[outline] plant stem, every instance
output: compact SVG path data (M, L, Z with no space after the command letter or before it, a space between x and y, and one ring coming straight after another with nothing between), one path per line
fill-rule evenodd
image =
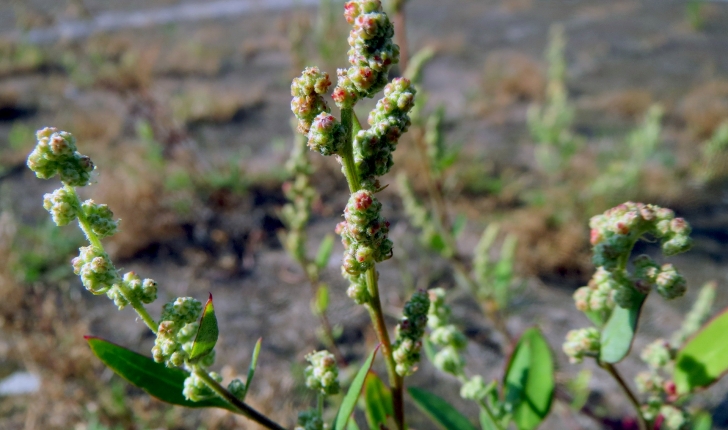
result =
M276 430L285 430L285 428L271 420L236 397L216 381L201 367L195 366L192 371L211 389L219 396L236 408L240 414L245 416L255 422L266 428Z
M393 406L395 422L399 430L405 430L404 417L403 378L396 373L395 365L392 348L382 309L378 287L378 278L376 267L372 266L366 273L367 286L371 299L367 306L374 328L382 347L382 352L384 357L393 398ZM361 127L352 108L341 109L341 122L345 129L345 141L340 156L349 188L352 194L360 190L361 186L353 156L353 136Z
M93 231L90 223L86 217L82 209L82 205L74 187L68 185L64 185L65 190L75 198L76 212L80 228L84 233L92 246L104 252L104 248L102 243L98 236ZM130 291L123 283L120 282L111 288L118 288L122 295L129 303L148 327L156 334L158 326L155 321L147 311L142 302L134 298Z
M617 370L612 364L600 362L599 365L609 373L621 388L635 410L637 415L638 425L640 430L648 430L649 428L648 423L642 414L640 404L636 397Z

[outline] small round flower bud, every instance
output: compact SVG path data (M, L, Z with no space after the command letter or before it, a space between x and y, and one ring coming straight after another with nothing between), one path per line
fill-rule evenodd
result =
M236 378L229 383L227 388L229 392L233 394L236 398L241 399L245 391L245 384L241 380Z
M191 297L180 297L171 302L166 303L163 308L162 320L170 320L185 324L196 322L200 318L202 310L202 303Z
M315 117L308 133L308 145L310 149L318 152L326 156L338 153L343 142L345 132L342 125L338 122L334 116L326 112L322 112Z
M74 273L80 276L84 287L93 294L102 294L107 292L112 286L120 281L119 276L110 259L106 253L92 246L80 248L80 255L73 260Z
M567 334L566 341L563 345L563 351L569 358L570 362L575 363L581 362L585 356L594 356L598 355L600 347L600 336L599 331L595 328L591 327L577 330L572 330Z
M656 278L655 283L657 291L660 295L666 299L672 299L683 296L687 289L686 282L684 278L679 274L672 264L664 264Z
M468 400L472 400L478 402L484 401L490 391L488 385L486 385L482 377L478 375L471 378L466 382L462 386L460 390L460 396L464 399Z
M672 405L663 405L660 409L660 414L663 418L663 420L660 428L666 430L684 430L690 428L690 418L685 412Z
M331 84L328 74L320 71L317 67L308 67L303 71L301 76L293 80L291 88L291 94L293 97L291 104L291 108L298 121L298 130L301 134L308 135L310 130L312 121L321 113L330 111L322 95L326 93Z
M672 359L672 353L669 345L665 339L657 339L648 345L642 352L640 356L642 360L646 363L653 369L665 368Z
M309 354L306 358L311 364L303 371L306 379L306 386L311 389L325 395L330 395L337 394L340 389L338 379L338 368L335 357L327 351L323 350Z
M103 238L115 234L117 230L119 221L117 220L113 220L113 214L106 204L97 204L92 200L86 200L82 205L82 209L88 222L91 226L92 231L101 238Z
M185 379L184 384L183 393L186 399L192 401L199 401L215 397L216 395L214 391L205 384L203 380L193 373ZM222 377L215 372L210 372L209 376L217 382L222 382Z
M65 226L77 218L76 207L76 197L63 188L60 188L51 193L44 195L43 207L51 213L53 221L59 226Z
M441 371L457 376L462 374L465 365L465 361L458 351L450 346L448 346L437 352L434 358L433 363L434 366Z

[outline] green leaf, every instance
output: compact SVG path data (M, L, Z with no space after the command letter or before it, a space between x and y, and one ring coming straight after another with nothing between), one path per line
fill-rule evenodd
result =
M371 367L379 347L377 347L370 355L359 370L346 394L340 406L333 426L333 430L341 430L345 429L363 388L367 375Z
M408 391L416 406L441 428L445 430L476 430L472 423L445 400L436 395L421 389L412 386Z
M500 430L500 427L492 420L490 415L481 407L480 413L479 417L482 430Z
M248 371L243 392L241 396L241 401L244 401L248 391L253 379L257 365L258 358L260 351L262 342L262 338L259 338L255 345Z
M360 430L360 429L356 423L355 420L349 420L347 425L346 430Z
M464 229L467 224L467 218L464 214L460 213L456 217L452 225L452 236L456 238L460 237Z
M674 380L679 394L687 394L698 388L709 386L728 371L728 308L706 324L696 335L686 342L682 349L677 353L674 375Z
M190 355L190 361L206 355L213 350L218 338L219 332L213 304L212 294L211 293L205 306L200 320L197 334L194 341Z
M700 411L695 414L693 418L692 429L695 430L712 430L713 426L712 418L710 414L704 411Z
M326 311L328 307L330 302L329 289L326 283L319 283L318 287L316 291L315 306L315 313L318 315L323 315Z
M327 234L324 238L319 246L317 254L315 260L315 264L319 270L323 270L327 265L329 260L332 253L334 242L334 236L331 234Z
M509 363L504 380L505 390L505 402L510 405L513 412L513 420L519 429L524 430L535 429L548 414L551 406L555 386L553 358L548 344L538 328L529 328L520 338Z
M393 405L391 392L382 381L375 373L370 371L366 378L364 390L365 396L365 415L370 429L380 429L380 426L386 426L388 417L394 417Z
M601 333L600 361L613 364L621 361L629 353L637 328L638 321L642 306L646 296L644 296L636 306L628 309L616 306L612 312Z
M152 359L97 337L85 336L93 352L104 364L133 385L143 390L152 396L167 403L193 408L210 407L216 407L233 411L237 410L220 398L213 398L197 402L186 400L182 393L185 379L191 374L179 368L168 368L163 364L157 363Z

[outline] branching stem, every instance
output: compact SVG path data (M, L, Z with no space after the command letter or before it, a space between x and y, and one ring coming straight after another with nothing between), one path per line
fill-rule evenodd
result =
M82 209L82 205L74 187L68 185L64 185L65 190L73 197L77 216L80 228L86 236L91 246L103 252L104 248L98 236L93 231L90 223L86 217ZM134 297L126 286L120 282L113 287L118 288L122 295L129 303L148 327L156 334L157 332L157 324L145 308L143 303Z
M638 426L640 430L648 430L649 426L641 411L641 406L635 395L613 365L609 363L600 362L599 365L608 372L619 385L633 407L637 415Z

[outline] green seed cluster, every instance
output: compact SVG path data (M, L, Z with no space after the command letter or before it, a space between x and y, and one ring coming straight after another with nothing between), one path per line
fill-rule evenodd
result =
M334 355L325 350L321 350L307 355L306 359L311 364L304 370L306 386L310 389L325 395L330 395L337 394L340 390L340 386L338 380L338 368Z
M299 413L298 418L297 425L294 430L323 430L326 428L323 420L317 410L307 410Z
M193 373L185 379L184 384L183 393L186 399L192 401L200 401L216 397L216 393L199 377ZM209 376L217 382L222 382L222 376L214 372L210 372Z
M109 289L106 293L109 298L114 302L120 310L129 305L130 301L140 302L145 304L149 304L155 301L157 297L157 283L153 280L148 278L143 280L133 272L127 272L121 280L122 288L119 289L119 284L115 284L113 288ZM126 293L121 293L123 288Z
M648 234L660 240L663 253L668 257L688 250L692 243L689 236L691 229L688 223L682 218L676 218L672 210L654 205L628 202L611 209L600 215L594 217L590 220L591 234L591 240L594 254L593 259L595 266L611 270L619 265L619 260L631 251L634 244L641 236Z
M87 221L90 225L93 232L100 238L111 236L117 232L119 221L113 219L113 214L106 204L97 204L92 200L86 200L82 205L82 210Z
M30 169L35 172L37 177L41 179L48 179L58 174L65 185L72 186L84 186L88 184L94 166L90 158L77 152L75 138L69 133L48 127L36 132L37 145L28 158L27 164Z
M368 289L366 281L366 277L364 273L353 275L346 272L346 267L342 265L342 276L350 282L350 285L347 290L347 294L355 303L360 305L368 303L372 299Z
M90 292L97 295L105 293L115 284L119 283L121 280L118 273L108 255L104 251L92 246L88 246L79 248L80 253L78 257L74 258L72 262L75 274L80 277L85 288Z
M592 327L573 330L569 331L566 337L566 341L563 345L563 351L568 356L571 363L578 363L582 362L584 357L588 356L597 357L600 349L600 334L598 330Z
M462 354L467 345L467 340L463 333L448 321L452 312L450 308L445 302L445 290L441 288L429 289L430 306L428 312L428 320L427 324L432 331L429 337L431 343L441 348L435 355L433 362L436 368L442 371L459 377L464 375L465 361Z
M321 113L330 111L328 106L323 97L327 92L331 84L328 74L320 71L317 67L308 67L303 71L301 76L292 80L291 93L293 97L291 104L291 109L298 120L298 130L301 134L308 135L313 121Z
M242 399L244 392L245 394L245 389L246 385L241 380L236 378L231 381L227 386L227 390L237 398Z
M357 132L354 141L354 156L360 178L363 183L373 183L376 176L381 176L389 172L393 164L392 152L396 149L398 141L402 134L406 132L411 123L408 114L414 104L415 89L406 78L396 78L384 88L384 97L377 102L375 109L371 111L368 120L371 128Z
M76 195L63 188L59 188L52 193L48 193L44 195L43 203L43 207L49 211L55 224L59 226L63 226L68 224L76 219L77 215L76 204L77 206L77 199Z
M202 312L202 304L196 299L189 297L181 297L165 304L158 328L157 336L152 352L154 360L159 363L164 362L170 367L181 366L189 357L191 347L199 327L198 321ZM214 357L208 358L212 353L204 358L214 362Z
M399 47L393 43L394 27L387 16L383 11L380 0L356 0L345 3L345 17L348 23L353 26L348 39L350 48L348 52L350 68L337 70L338 79L337 86L332 95L333 99L340 108L351 108L362 98L372 96L383 88L386 84L390 67L399 62Z
M396 328L396 340L392 346L393 350L393 357L396 364L396 372L403 377L414 373L420 360L420 354L422 346L422 337L425 332L430 304L429 294L423 290L418 290L404 306L402 319Z
M588 285L577 289L573 295L577 309L583 312L597 312L601 313L610 311L614 308L615 304L613 296L621 287L613 278L611 273L600 267L593 276Z
M311 125L308 135L308 146L311 150L316 151L325 156L332 155L338 153L344 141L345 133L344 127L341 124L334 116L326 112L322 112L315 117Z
M393 251L393 244L387 237L389 229L389 224L381 215L382 204L374 197L372 192L368 190L361 190L352 194L344 211L345 220L337 225L336 232L341 235L345 250L343 260L343 270L350 275L360 275L376 263L391 258Z

